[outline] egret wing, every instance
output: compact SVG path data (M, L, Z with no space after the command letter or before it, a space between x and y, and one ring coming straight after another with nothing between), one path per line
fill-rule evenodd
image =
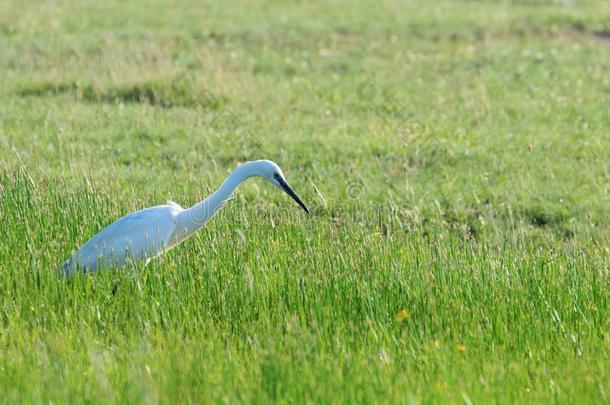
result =
M175 232L175 209L171 206L159 206L142 210L128 215L109 225L82 246L73 258L81 267L89 271L95 271L102 264L109 267L121 267L130 259L139 260L146 260L161 253L166 248L170 246Z

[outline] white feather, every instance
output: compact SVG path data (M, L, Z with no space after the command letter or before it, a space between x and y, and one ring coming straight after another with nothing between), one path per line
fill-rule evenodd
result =
M166 204L144 209L125 216L109 225L82 246L72 257L65 261L63 268L64 275L68 276L76 271L91 272L104 268L121 268L129 262L140 261L146 262L171 248L191 235L202 226L229 200L240 183L253 176L260 176L284 190L288 188L292 197L307 211L307 209L285 182L281 169L274 163L265 159L240 165L211 196L190 208L184 209L170 199ZM281 176L281 183L276 176Z

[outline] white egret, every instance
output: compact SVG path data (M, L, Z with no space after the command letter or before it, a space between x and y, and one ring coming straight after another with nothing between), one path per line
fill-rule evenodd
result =
M248 178L256 176L264 178L288 194L309 214L309 210L288 184L280 167L271 160L259 160L245 163L237 167L214 193L204 200L187 209L181 207L171 200L164 205L147 208L127 215L110 224L87 242L63 264L63 275L68 276L75 272L93 272L101 268L119 268L134 260L147 262L183 241L204 225L231 197L238 186Z

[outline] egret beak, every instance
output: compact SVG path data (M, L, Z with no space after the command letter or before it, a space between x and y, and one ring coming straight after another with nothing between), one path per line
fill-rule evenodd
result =
M309 210L298 196L288 184L283 179L278 176L276 179L279 183L282 190L296 201L299 206L301 206L309 215Z

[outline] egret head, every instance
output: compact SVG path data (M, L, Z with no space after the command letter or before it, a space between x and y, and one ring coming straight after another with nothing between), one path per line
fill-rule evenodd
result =
M283 191L296 201L298 205L302 207L309 214L309 210L287 182L281 169L276 163L268 160L260 160L256 162L259 169L260 176L274 185Z

